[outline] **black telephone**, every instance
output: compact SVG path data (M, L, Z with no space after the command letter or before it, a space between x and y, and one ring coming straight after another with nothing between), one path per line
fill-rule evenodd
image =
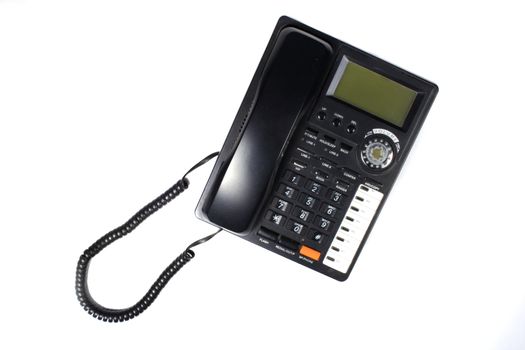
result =
M284 16L279 20L210 177L196 211L199 218L308 267L339 280L346 279L399 172L438 90L437 86L388 63Z
M276 26L221 151L206 158L189 171L218 155L217 160L196 209L198 218L285 257L340 281L347 279L404 162L438 91L436 85L369 54L287 17L281 17ZM122 310L106 309L92 300L87 289L87 268L90 259L106 246L130 232L146 218L187 188L189 184L186 173L173 187L140 211L125 224L104 236L81 256L77 270L77 293L82 306L97 318L108 321L122 321L135 317L151 304L165 284L194 254L191 248L213 237L216 233L194 243L166 269L143 299L133 307Z

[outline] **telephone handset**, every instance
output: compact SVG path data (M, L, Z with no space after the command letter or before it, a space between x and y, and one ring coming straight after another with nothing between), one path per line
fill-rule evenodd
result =
M222 149L196 210L196 215L201 219L337 280L346 280L358 256L438 91L437 86L386 62L287 17L282 17L276 27Z
M281 17L277 24L222 148L199 162L168 190L143 208L122 225L106 234L85 250L78 260L75 285L78 298L83 308L96 318L104 321L117 322L132 319L148 308L175 273L195 257L194 247L211 239L221 230L225 230L305 266L341 281L347 278L389 193L438 91L436 85L358 49L287 17ZM188 188L188 173L216 157L216 162L195 211L197 217L217 227L216 232L192 243L161 274L141 300L129 308L111 309L101 306L90 296L87 281L90 260L107 246L131 232L144 220Z
M219 166L224 168L217 176L217 188L214 192L205 212L210 221L217 225L239 233L248 233L251 222L255 219L258 207L270 185L270 181L275 174L277 162L284 150L285 145L296 125L315 94L315 88L319 86L326 73L326 68L332 50L327 43L293 27L283 28L279 34L262 72L261 77L257 85L254 100L250 102L253 106L246 116L245 127L233 153L223 149L224 157L219 158ZM232 153L229 158L226 153Z

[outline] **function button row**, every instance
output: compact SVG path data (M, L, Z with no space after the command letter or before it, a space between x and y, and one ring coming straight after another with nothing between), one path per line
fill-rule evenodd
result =
M290 160L290 166L295 172L304 173L308 171L309 165L304 161L310 161L311 163L312 158L317 158L313 165L313 170L312 172L316 179L322 182L329 179L332 174L344 181L351 182L357 182L359 179L359 175L356 171L346 168L337 169L336 164L330 160L324 157L318 157L312 153L298 146L296 150L297 152L296 157L302 158L302 160L294 159ZM352 147L343 143L341 148L344 154L343 150L345 147L347 151L352 148ZM338 170L336 174L334 174L334 169Z
M305 130L301 140L304 146L311 150L318 150L327 154L334 158L338 159L342 156L344 157L349 156L354 149L356 145L343 141L338 141L339 137L332 137L331 135L325 134L319 135L319 132L313 128L309 127L305 129ZM347 127L347 132L351 134L355 132L356 128L356 124L353 120ZM340 117L335 117L332 121L333 126L339 127L342 120Z
M301 246L301 252L301 254L313 254L313 257L317 257L317 261L320 256L320 251L318 255L315 255L315 250L310 248L312 251L304 251L304 247L297 241L281 235L264 227L261 227L256 234L264 240L275 242L283 247L294 251L298 251Z
M295 251L299 250L299 254L310 259L318 262L321 256L321 252L317 250L301 244L295 240L286 237L265 228L261 227L256 234L264 240L275 242L285 248Z
M330 123L333 127L338 128L342 125L346 125L346 129L345 129L347 133L352 134L356 132L357 128L357 122L354 120L350 120L349 124L345 124L343 123L345 118L344 118L336 113L332 114L334 115L329 119ZM317 120L322 121L323 121L327 120L328 114L326 110L327 109L322 109L318 111L317 111L314 116ZM348 123L348 118L347 121Z

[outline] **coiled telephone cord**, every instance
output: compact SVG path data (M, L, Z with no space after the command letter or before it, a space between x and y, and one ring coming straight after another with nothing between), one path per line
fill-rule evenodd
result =
M75 286L77 297L82 307L90 314L97 319L108 322L123 322L138 316L150 306L170 280L181 268L196 256L192 248L209 240L219 233L221 229L192 243L163 271L147 292L137 303L130 307L122 309L112 309L104 307L96 302L90 294L87 279L91 259L108 246L131 232L147 218L185 191L189 186L188 174L217 156L219 152L215 152L206 157L196 164L178 181L166 191L141 209L126 222L103 236L94 243L80 255L77 265Z

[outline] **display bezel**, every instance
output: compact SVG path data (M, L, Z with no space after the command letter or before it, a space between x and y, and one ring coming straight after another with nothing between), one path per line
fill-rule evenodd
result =
M338 58L336 61L335 68L331 76L326 95L332 99L357 110L362 113L399 130L407 131L419 109L425 93L408 81L399 79L376 66L375 67L360 60L343 53ZM333 95L342 77L348 63L352 63L371 71L401 85L415 92L416 94L411 106L402 124L403 125L397 125L383 118L365 110Z

